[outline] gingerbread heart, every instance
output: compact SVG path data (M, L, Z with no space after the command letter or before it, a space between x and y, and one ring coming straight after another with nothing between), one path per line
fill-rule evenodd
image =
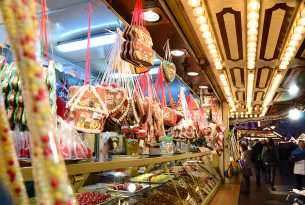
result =
M108 110L109 114L112 114L119 110L124 103L127 98L127 92L124 88L120 87L110 86L112 87L106 87L105 90L106 102L106 106Z
M118 112L113 118L112 116L112 120L118 124L120 124L124 119L128 113L130 108L130 103L128 98L126 98L123 104L117 112Z
M208 136L212 133L212 128L211 127L208 127L204 128L204 133L207 137Z
M163 66L165 76L163 77L165 77L167 82L171 83L175 79L176 69L175 64L168 61L163 61L163 64L162 68Z

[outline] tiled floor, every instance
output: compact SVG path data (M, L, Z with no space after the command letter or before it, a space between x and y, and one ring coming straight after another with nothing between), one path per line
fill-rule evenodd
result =
M280 175L277 167L275 181L275 187L276 191L271 191L271 189L266 185L261 171L261 184L256 186L256 182L255 169L253 165L252 170L253 176L250 177L251 183L250 190L250 194L246 195L240 193L239 200L239 205L264 205L273 204L286 205L292 204L294 197L298 195L292 193L289 197L287 201L286 201L289 191L296 187L296 180L290 171L288 176ZM242 178L241 191L245 189L245 180Z

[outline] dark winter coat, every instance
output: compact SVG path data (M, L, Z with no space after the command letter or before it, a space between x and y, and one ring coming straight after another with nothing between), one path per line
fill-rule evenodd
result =
M259 161L258 160L258 155L261 154L262 154L263 147L266 146L260 142L258 142L253 146L252 150L252 154L251 159L252 163L255 163L255 168L259 168L263 167L263 160Z

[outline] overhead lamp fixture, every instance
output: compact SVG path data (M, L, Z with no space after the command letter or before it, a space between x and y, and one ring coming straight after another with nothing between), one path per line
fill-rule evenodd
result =
M295 25L291 30L291 34L288 41L286 43L286 48L281 57L281 61L282 60L279 67L281 69L286 69L289 64L291 60L291 57L294 56L294 52L296 48L299 44L302 39L302 35L305 31L305 20L304 16L305 10L304 8L300 13L298 13L295 20L296 24L292 24Z
M247 10L247 26L248 30L247 32L248 38L247 36L248 59L247 68L250 69L254 69L255 67L255 59L256 53L257 41L258 29L257 31L258 26L259 14L260 5L259 0L253 0L248 3ZM253 90L253 85L252 88ZM252 91L251 94L252 96Z
M161 20L161 16L157 13L153 11L149 10L150 11L145 11L144 14L144 20L147 22L152 23L157 22Z
M174 56L180 57L185 55L187 54L183 51L179 50L173 50L172 49L171 54Z
M291 86L289 90L289 94L293 94L292 95L297 93L299 91L299 87L298 86L294 84L294 85Z
M254 84L254 72L253 70L249 70L248 73L248 79L247 94L247 102L248 112L251 113L252 111L251 103L252 103L253 86Z
M296 109L291 109L289 112L289 118L293 120L298 120L300 118L301 114L300 110Z
M207 86L199 86L199 88L203 89L207 89L209 87Z
M188 72L187 74L191 76L198 76L200 74L197 72Z
M82 37L84 38L76 39L72 40L63 42L59 42L57 46L55 46L57 50L58 50L61 52L68 52L85 49L87 48L87 37ZM115 34L99 34L91 36L90 41L90 46L91 48L100 46L112 44L116 41L117 35Z

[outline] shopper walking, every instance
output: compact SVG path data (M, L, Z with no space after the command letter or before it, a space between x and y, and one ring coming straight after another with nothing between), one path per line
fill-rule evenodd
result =
M271 186L272 191L275 191L274 184L275 177L276 165L278 164L279 160L278 150L276 148L274 144L274 140L271 138L269 138L267 142L267 146L264 147L262 153L262 157L264 161L266 167L267 175L267 184Z
M304 141L300 140L298 143L298 146L292 153L290 160L295 162L294 170L294 174L297 181L297 188L298 190L302 190L303 186L303 179L305 176L305 156Z
M246 182L246 189L241 192L244 194L249 194L250 192L250 176L252 176L252 174L250 162L250 156L248 148L246 144L242 144L240 145L241 153L241 158L245 163L245 165L242 171L243 176Z
M261 141L261 142L256 139L256 142L252 149L252 153L251 158L252 163L255 163L256 178L257 180L256 184L259 185L260 183L260 170L262 170L265 182L267 182L267 179L266 170L263 163L262 154L263 147L266 145L262 144L265 142L263 141Z
M289 150L286 148L284 143L280 143L280 145L278 149L279 153L279 165L280 175L283 175L288 176L288 164L289 154Z

